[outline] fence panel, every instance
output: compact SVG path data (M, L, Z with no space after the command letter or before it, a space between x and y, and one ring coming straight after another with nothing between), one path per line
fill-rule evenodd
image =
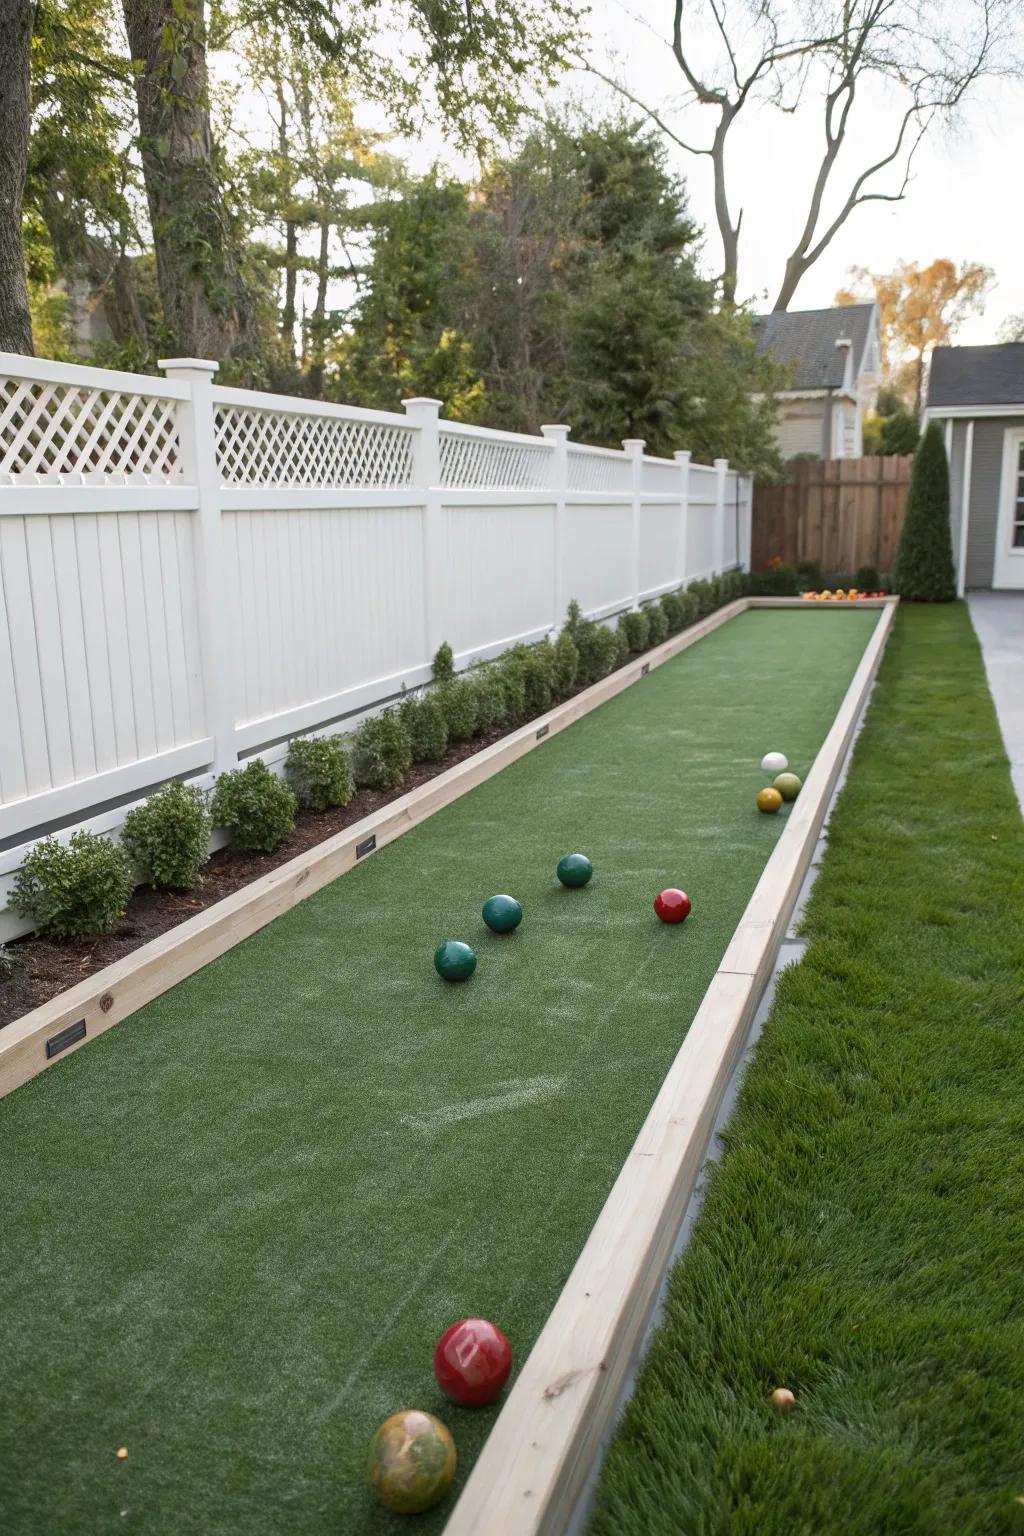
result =
M206 737L202 670L195 598L192 514L167 509L99 515L85 510L61 515L0 516L0 569L3 585L0 655L0 741L0 836L17 825L12 806L25 801L25 815L56 815L146 782L150 768L109 781L110 774L156 758ZM73 786L96 780L94 787L77 796Z
M52 827L65 836L84 820L116 835L128 803L175 774L202 782L256 750L275 763L296 731L349 728L362 714L428 677L432 651L446 638L462 664L552 631L571 597L590 615L608 618L645 597L745 558L745 533L730 510L750 484L727 469L650 456L635 439L623 451L568 443L566 426L547 427L540 438L439 421L437 401L413 400L402 415L215 386L215 365L173 359L159 379L0 354L0 889L8 885L24 846Z
M422 509L418 507L351 508L229 510L224 516L224 545L235 677L235 716L243 750L259 743L258 721L263 723L262 740L270 740L292 724L280 717L314 706L318 724L346 711L346 697L370 682L379 683L381 695L398 688L402 679L425 664Z
M891 570L896 555L906 507L913 456L905 455L827 461L801 461L791 465L785 485L757 486L754 495L751 562L756 569L775 557L792 566L804 561L816 561L825 572L854 574L859 567L873 564L880 572Z
M512 503L482 507L444 506L444 570L443 611L447 615L446 636L459 661L494 652L520 640L539 639L556 621L554 585L554 503L517 505Z
M629 497L620 500L604 502L571 501L566 510L565 527L564 569L565 593L578 602L585 613L602 616L631 605L633 598L630 588L632 549L632 503Z

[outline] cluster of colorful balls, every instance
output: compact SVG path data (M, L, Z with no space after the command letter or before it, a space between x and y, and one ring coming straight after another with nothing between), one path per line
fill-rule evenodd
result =
M867 599L876 599L889 595L881 591L870 592L862 591L852 588L847 590L841 589L803 592L802 596L805 600L820 601L853 601Z
M403 1409L387 1417L376 1430L370 1450L369 1480L381 1503L395 1513L419 1513L433 1507L448 1491L456 1474L457 1454L454 1439L445 1424L432 1413L418 1409ZM512 1352L508 1339L496 1325L486 1319L472 1318L453 1323L440 1338L434 1350L433 1369L438 1386L450 1400L463 1407L487 1406L495 1402L504 1388L512 1367Z
M434 956L435 969L444 980L451 982L466 981L474 972L477 965L477 955L469 943L459 940L446 940L436 948ZM514 897L504 893L491 896L483 903L482 916L487 927L496 934L512 933L523 920L523 905ZM556 874L561 884L569 889L578 889L588 884L594 873L592 861L584 854L576 852L564 855L557 865ZM655 897L654 906L657 916L668 925L682 923L691 912L690 898L681 889L670 887L662 891Z
M799 793L802 786L801 781L797 775L788 771L788 759L781 752L769 752L762 758L760 766L763 772L774 775L771 785L762 788L755 797L758 810L766 814L776 814L784 802L794 801Z

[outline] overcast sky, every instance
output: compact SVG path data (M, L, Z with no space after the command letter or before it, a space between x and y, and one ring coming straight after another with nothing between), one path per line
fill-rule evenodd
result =
M938 257L982 262L997 274L983 315L968 320L956 338L962 342L993 342L1003 319L1024 310L1024 219L1021 196L1024 155L1024 86L983 81L951 132L936 132L919 148L907 197L899 203L872 203L856 209L822 258L804 277L791 308L829 306L852 265L887 272L902 259L925 264ZM806 215L808 195L823 145L821 106L812 104L789 116L767 105L748 108L730 137L728 171L732 212L743 209L739 296L770 308L781 279L785 258ZM601 67L658 110L672 112L680 101L682 77L665 41L671 0L595 0L591 11L592 57ZM901 110L897 94L877 88L859 99L849 135L850 151L837 167L835 190L846 187L870 160L885 152ZM714 217L710 159L692 157L670 145L672 163L687 179L692 210L707 232L704 266L711 274L720 271L721 257ZM593 76L575 73L554 93L552 100L584 100L590 110L614 98ZM672 126L690 142L709 143L713 111L695 106L672 118ZM444 151L440 139L426 134L416 144L404 146L418 169ZM697 36L696 56L708 58L712 38ZM894 190L900 178L891 174L875 181L879 190Z
M868 204L856 210L817 265L805 276L791 308L811 308L830 304L853 264L888 272L903 258L925 264L938 256L982 262L995 270L996 280L983 315L966 322L958 341L991 342L1006 315L1024 311L1024 210L1020 195L1024 157L1024 87L984 81L959 118L955 132L926 139L915 157L913 179L904 202ZM822 111L812 106L790 116L766 106L756 109L731 144L728 170L733 208L744 208L740 277L740 297L774 300L787 253L806 214L808 193L823 146ZM593 0L592 29L596 57L613 60L606 72L617 75L639 98L660 108L679 102L682 75L664 40L671 0ZM866 163L863 147L885 151L900 109L898 96L877 91L856 106L851 137L857 145L836 185L845 187ZM688 178L692 208L707 230L709 267L715 271L721 255L716 241L710 161L673 150L673 162ZM695 106L671 121L689 142L708 143L713 112ZM698 39L696 53L710 59L711 38ZM891 175L876 182L881 190L893 190L900 180Z

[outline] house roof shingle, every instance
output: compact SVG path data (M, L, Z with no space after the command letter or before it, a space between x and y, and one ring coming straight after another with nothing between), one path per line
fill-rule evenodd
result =
M875 306L869 303L815 310L775 312L754 317L759 352L770 352L777 361L795 366L789 388L796 390L834 388L843 384L845 365L844 351L836 346L837 339L848 338L853 342L854 377L860 371Z
M929 409L946 407L1024 405L1024 342L986 345L936 347L931 356L927 402Z

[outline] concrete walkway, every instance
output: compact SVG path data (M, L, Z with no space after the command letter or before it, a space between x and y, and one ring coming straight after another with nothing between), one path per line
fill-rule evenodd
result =
M1011 768L1012 781L1024 815L1024 592L1000 592L984 591L967 594L970 615L981 644L985 666Z

